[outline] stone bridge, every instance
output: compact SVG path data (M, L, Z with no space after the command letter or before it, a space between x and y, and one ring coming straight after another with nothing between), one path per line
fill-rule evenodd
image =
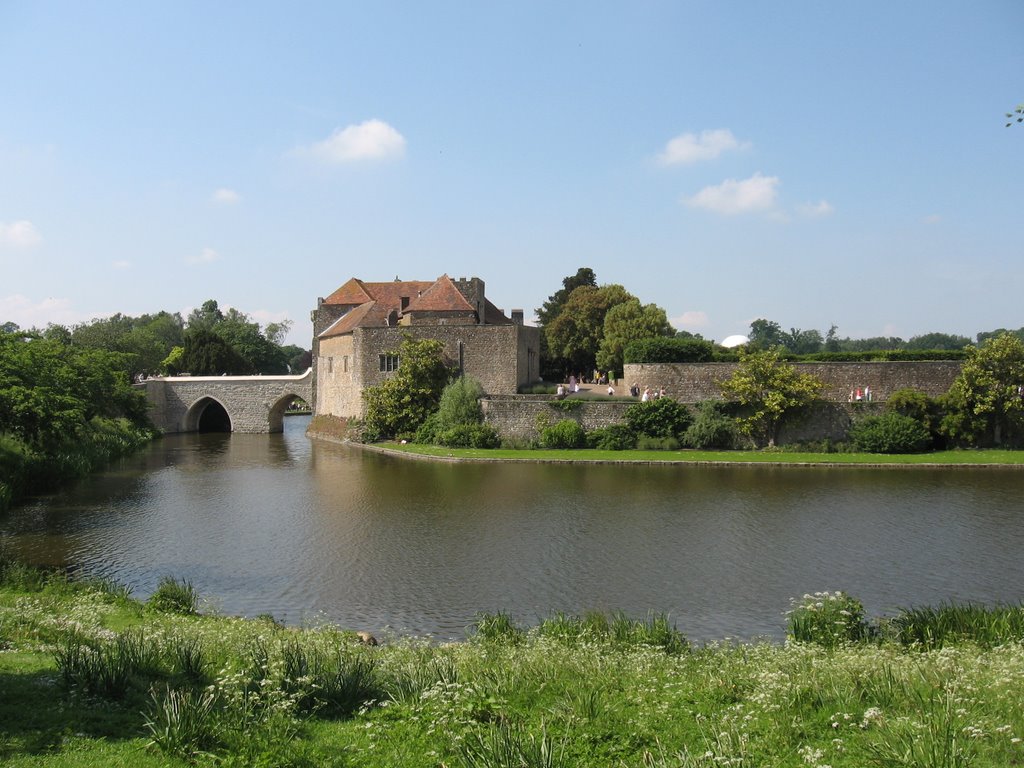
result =
M201 431L227 431L243 433L270 433L283 431L283 416L288 405L298 396L312 407L313 399L312 390L313 372L310 368L302 375L273 376L267 375L245 376L169 377L150 379L141 384L151 405L150 416L154 424L165 433Z

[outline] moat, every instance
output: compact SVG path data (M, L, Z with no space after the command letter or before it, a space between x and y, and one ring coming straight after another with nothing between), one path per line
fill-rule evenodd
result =
M33 562L64 566L127 583L143 598L165 574L190 580L218 612L247 615L266 613L293 625L327 620L348 628L459 639L478 611L507 611L526 624L558 611L665 612L693 640L782 636L789 599L810 591L842 589L862 599L871 615L942 601L1018 602L1024 594L1024 474L1004 470L552 465L548 464L446 464L405 460L305 438L308 417L288 417L283 435L189 434L172 436L71 490L33 501L0 519L0 529L15 551Z

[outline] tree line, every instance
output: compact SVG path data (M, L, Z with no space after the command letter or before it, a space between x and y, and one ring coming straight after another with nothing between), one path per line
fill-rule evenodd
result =
M590 376L593 371L610 371L621 374L626 349L633 343L654 339L676 338L703 341L701 334L675 330L668 321L665 310L654 304L645 304L619 284L598 285L596 273L590 267L580 267L576 273L565 277L560 288L535 310L541 333L541 374L545 380L565 380L570 374ZM840 336L838 326L832 324L824 335L816 329L785 328L777 321L760 318L750 324L748 350L777 350L794 355L826 353L903 352L929 351L959 353L1007 333L1024 341L1024 327L1014 330L1001 328L977 333L975 340L956 334L931 332L904 339L897 337L873 337L858 339ZM724 351L711 345L717 355Z
M178 313L161 312L133 317L121 314L68 327L51 323L46 329L23 330L12 322L0 323L0 510L24 495L52 488L100 468L110 460L140 447L157 435L148 419L146 397L131 384L144 376L187 372L200 375L263 373L276 374L309 368L310 352L297 346L281 344L291 323L271 323L262 328L238 310L221 311L216 300L208 300L185 319Z
M310 351L283 341L291 327L291 321L271 322L262 328L245 313L233 308L223 311L216 300L210 298L184 318L180 313L163 311L134 317L120 313L71 326L51 324L44 329L31 329L30 334L77 348L103 350L121 354L124 368L132 380L155 375L170 375L271 374L300 373L309 367L311 359ZM0 329L12 334L21 331L18 325L8 322L0 325Z

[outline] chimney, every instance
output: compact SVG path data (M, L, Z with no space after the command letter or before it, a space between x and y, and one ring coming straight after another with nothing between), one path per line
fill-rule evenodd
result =
M511 319L514 324L522 326L524 323L524 310L520 309L513 309L510 313Z

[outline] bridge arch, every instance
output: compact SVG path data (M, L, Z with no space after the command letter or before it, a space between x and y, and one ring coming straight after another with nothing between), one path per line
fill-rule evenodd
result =
M275 433L282 432L285 413L290 403L296 399L300 399L307 403L306 397L302 393L295 391L286 391L270 406L268 417L269 433Z
M310 369L300 375L268 376L166 377L150 379L136 386L144 388L150 407L150 416L154 424L164 432L208 431L213 429L243 433L263 433L283 431L283 417L288 404L294 397L313 405L312 384L313 373ZM208 423L216 414L222 419L219 425Z
M233 432L231 416L226 406L215 397L206 395L195 401L187 410L184 419L184 431L213 432Z

